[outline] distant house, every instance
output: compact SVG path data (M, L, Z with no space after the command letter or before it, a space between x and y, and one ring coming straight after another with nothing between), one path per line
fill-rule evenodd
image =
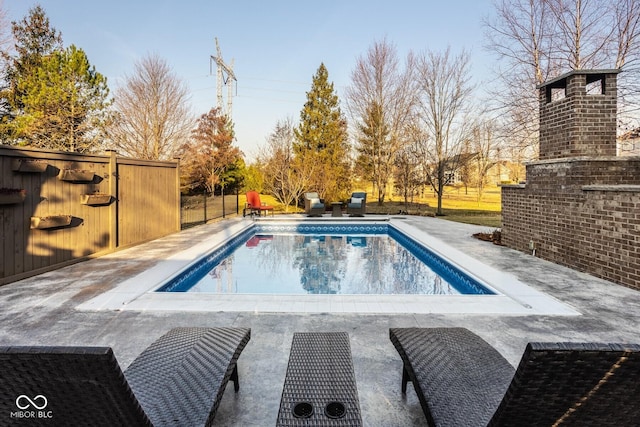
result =
M618 139L618 156L640 156L640 128L636 128L636 129L629 131L622 135Z
M525 179L525 168L523 164L506 160L502 160L495 163L489 170L487 174L487 181L488 183L497 185L509 183L517 183Z

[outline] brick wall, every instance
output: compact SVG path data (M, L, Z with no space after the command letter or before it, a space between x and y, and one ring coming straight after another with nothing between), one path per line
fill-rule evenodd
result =
M640 289L640 158L584 158L534 162L527 166L527 185L505 186L502 190L502 243L512 248L531 253L530 242L535 244L536 256L636 289Z
M575 70L539 86L540 114L540 161L527 165L525 185L505 186L502 191L502 242L508 246L537 256L633 288L640 290L640 157L616 157L617 70Z

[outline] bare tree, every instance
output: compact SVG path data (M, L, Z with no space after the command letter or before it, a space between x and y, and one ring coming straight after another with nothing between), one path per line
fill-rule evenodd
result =
M515 67L519 73L524 72L528 81L538 84L544 83L551 71L549 57L553 40L553 30L550 16L551 12L546 1L534 0L499 0L494 3L495 15L491 20L485 19L487 43L487 48L495 53L506 62L505 68L509 69Z
M419 171L420 163L419 159L414 154L415 150L411 145L407 145L396 154L394 167L394 184L396 189L403 197L405 208L405 212L409 212L409 201L413 202L413 197L421 186L425 183L421 180Z
M426 181L433 189L437 196L438 201L436 215L442 215L442 196L446 185L450 183L459 165L464 140L468 137L469 129L466 112L472 91L470 83L469 54L465 51L454 57L448 48L444 53L427 52L420 56L417 62L417 68L419 83L419 99L414 130L416 153L417 157L422 160L422 168L425 174Z
M478 201L482 200L481 199L486 182L489 170L496 164L499 150L499 142L496 136L496 128L495 121L491 120L482 120L472 129L471 148L474 154L474 158L476 177L476 185Z
M640 128L639 110L640 106L640 0L620 0L611 5L615 18L615 31L613 37L614 45L609 48L616 53L615 67L625 71L618 76L618 117L619 127L622 132Z
M505 133L524 150L537 144L538 103L536 86L569 70L587 68L622 68L619 81L620 95L622 101L619 116L621 125L629 121L630 113L636 112L640 104L638 94L640 78L637 67L639 51L638 47L640 35L640 0L614 0L605 2L597 0L498 0L494 3L495 11L494 18L485 20L487 48L497 54L501 61L502 68L498 72L500 84L492 94L498 102L497 108L506 122Z
M11 27L4 4L4 0L0 0L0 51L4 52L10 47L12 40ZM0 57L0 61L3 60L1 55Z
M374 183L378 191L378 200L380 204L384 201L387 184L392 176L395 156L408 141L408 133L415 97L415 81L413 77L415 62L413 54L409 53L402 67L395 46L385 40L373 43L365 56L358 58L356 66L351 75L352 83L346 90L347 108L352 119L356 136L358 156L356 160L356 165L362 177Z
M171 70L166 61L155 55L151 55L144 58L136 64L134 74L127 77L124 85L116 89L114 102L115 114L109 128L108 134L113 144L126 155L143 159L168 159L174 156L177 150L188 138L194 122L189 103L187 87Z
M496 53L501 60L497 73L498 77L491 86L489 97L495 102L496 116L501 117L504 136L508 134L515 151L524 158L533 158L537 153L539 109L536 87L558 71L550 57L552 51L554 30L553 26L552 13L546 0L498 0L494 3L495 13L492 19L485 19L487 49Z
M305 162L295 158L293 149L296 139L294 131L295 126L290 118L277 123L274 130L267 140L265 146L261 148L258 159L264 180L263 186L266 191L274 196L279 202L285 206L285 212L289 211L288 207L296 202L308 188L315 164L309 162Z

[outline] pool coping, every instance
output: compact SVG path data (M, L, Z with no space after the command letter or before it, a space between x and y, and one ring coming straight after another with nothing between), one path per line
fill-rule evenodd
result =
M344 313L376 314L413 313L535 315L556 315L573 316L581 314L564 303L525 284L512 275L493 268L403 221L402 217L354 218L245 219L234 224L185 250L165 258L144 272L121 282L111 289L77 306L79 310L97 311L108 310L229 312ZM349 222L385 223L424 245L497 293L497 295L306 295L169 293L153 292L171 277L189 267L195 260L223 244L252 225L257 221L266 221L287 224L303 222L307 224L316 222L325 225Z

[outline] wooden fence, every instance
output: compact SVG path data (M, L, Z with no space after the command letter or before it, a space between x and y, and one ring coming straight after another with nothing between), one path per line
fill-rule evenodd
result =
M104 155L90 155L0 146L0 285L67 265L90 256L102 255L123 247L160 237L180 230L179 162L167 161L147 161L118 157L114 151Z

